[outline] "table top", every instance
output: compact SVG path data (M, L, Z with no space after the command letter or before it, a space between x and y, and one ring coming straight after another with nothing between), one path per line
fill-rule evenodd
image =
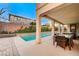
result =
M71 38L73 36L71 35L63 35L67 38Z
M71 38L73 34L63 34L58 36L65 36L67 38Z

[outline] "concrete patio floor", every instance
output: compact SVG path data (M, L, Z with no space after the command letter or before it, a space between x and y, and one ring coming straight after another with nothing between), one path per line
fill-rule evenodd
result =
M12 56L12 55L16 56L20 55L21 56L79 56L79 40L74 40L74 44L75 44L71 51L69 51L68 46L64 51L64 49L58 46L57 47L53 45L52 41L54 40L49 39L52 37L50 36L42 38L42 43L41 44L37 44L36 45L35 40L31 41L27 41L27 42L23 40L23 39L18 36L16 37L4 38L0 38L0 51L0 55L7 56L8 55ZM2 49L4 49L5 47L5 50L1 50Z
M52 41L54 40L48 39L52 37L51 36L47 36L49 37L42 38L42 43L41 44L37 44L36 45L35 40L26 42L19 38L20 39L15 40L15 43L18 50L20 54L20 55L25 56L78 56L79 54L79 40L74 40L74 46L70 52L68 48L68 46L64 51L64 49L58 46L57 47L53 45Z

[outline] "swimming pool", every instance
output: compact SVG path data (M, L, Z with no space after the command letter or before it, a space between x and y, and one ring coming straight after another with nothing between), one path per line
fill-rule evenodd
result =
M35 40L36 39L36 35L34 33L33 35L29 35L25 36L22 37L23 40L28 41ZM48 36L52 35L50 34L52 33L41 33L41 38Z

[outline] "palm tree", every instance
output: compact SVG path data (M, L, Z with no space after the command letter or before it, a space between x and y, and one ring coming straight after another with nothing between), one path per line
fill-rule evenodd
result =
M4 13L6 12L5 8L1 8L3 9L0 9L0 16ZM1 20L1 19L0 18L0 20Z
M3 8L0 10L0 15L1 15L7 11Z

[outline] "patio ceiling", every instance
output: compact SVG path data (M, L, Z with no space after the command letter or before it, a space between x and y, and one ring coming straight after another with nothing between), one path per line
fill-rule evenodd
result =
M60 22L64 24L68 24L79 23L79 4L77 3L73 3L71 4L63 4L59 6L48 11L43 14L44 15L45 15Z

